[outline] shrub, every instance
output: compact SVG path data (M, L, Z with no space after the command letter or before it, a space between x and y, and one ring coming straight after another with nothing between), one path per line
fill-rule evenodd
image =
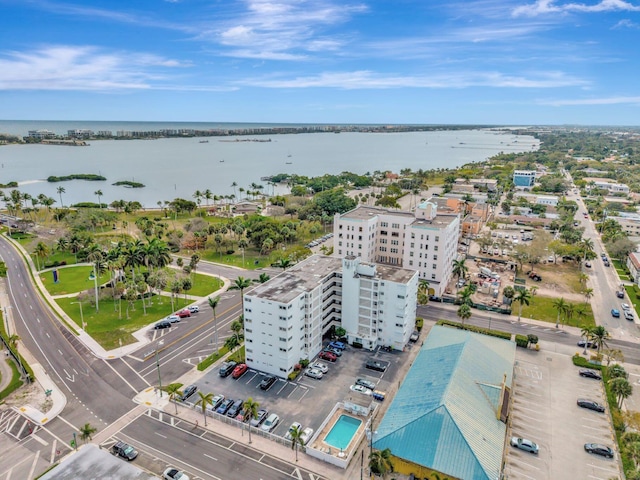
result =
M308 359L300 359L299 364L300 364L302 368L307 368L310 362Z
M424 319L420 317L417 317L415 323L415 327L420 333L422 329L424 324Z
M198 371L202 371L204 370L216 362L220 358L225 355L228 351L227 347L223 347L219 349L218 353L214 353L207 357L202 362L198 363L197 368Z
M479 327L472 325L463 325L462 323L446 320L439 320L436 325L448 326L473 332L505 339L510 340L512 335L508 332L506 332L495 330L490 330L485 328Z
M359 349L361 349L363 348L363 344L359 342L354 342L356 341L352 342L352 347Z
M288 380L292 381L295 380L300 373L300 371L299 370L295 370L288 375Z
M529 343L527 336L519 334L517 334L515 338L516 344L518 347L527 348Z

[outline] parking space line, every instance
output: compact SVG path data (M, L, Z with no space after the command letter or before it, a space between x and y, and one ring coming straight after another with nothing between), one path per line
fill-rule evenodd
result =
M586 425L582 425L582 427L586 429L593 430L601 432L602 431L602 427L601 426L595 427L591 427Z
M523 465L525 465L528 467L530 467L539 471L540 471L540 468L528 463L519 457L516 457L510 456L511 459ZM530 458L537 458L534 456Z
M534 417L522 414L519 414L520 413L518 412L515 413L519 413L518 417L528 418L526 419L534 420L535 422L539 422L542 420L538 417Z
M538 409L534 409L525 407L518 405L515 407L518 411L523 410L533 412L539 412L539 410ZM523 403L525 403L524 401Z
M612 466L608 466L607 468L596 465L591 463L587 463L587 467L588 466L595 469L602 470L604 471L613 473L618 471L616 467L616 469L612 469ZM613 461L613 459L612 459L608 461Z
M523 392L518 392L519 395L525 394L527 395L531 395L539 397L543 397L544 395L528 391L521 391Z

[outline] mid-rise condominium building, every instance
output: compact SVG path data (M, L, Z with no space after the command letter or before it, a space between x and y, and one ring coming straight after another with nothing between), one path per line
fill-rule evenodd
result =
M301 359L313 359L322 349L324 336L332 326L341 326L346 330L348 342L360 344L363 348L372 349L379 345L402 349L407 343L415 325L418 278L417 272L397 267L367 263L354 256L343 258L314 255L244 294L244 311L246 363L252 368L281 377L287 377Z
M516 187L531 187L534 185L536 177L536 170L515 170L513 174L513 182Z
M439 297L444 293L452 274L453 262L456 258L460 227L460 217L459 213L439 214L436 203L431 201L425 201L418 205L413 213L409 212L375 207L360 206L341 215L337 213L334 218L334 255L339 257L352 256L360 257L365 261L381 264L401 266L418 272L419 279L428 281L431 294Z

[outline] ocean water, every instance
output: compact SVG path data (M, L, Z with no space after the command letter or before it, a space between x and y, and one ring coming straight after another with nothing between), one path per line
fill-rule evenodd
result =
M0 184L18 180L20 191L36 196L43 193L61 202L56 187L64 186L63 201L65 205L85 201L97 201L96 190L103 191L102 201L108 203L119 199L139 201L145 208L157 208L158 203L179 197L193 200L194 191L209 189L215 195L240 195L239 188L250 189L252 183L264 185L264 192L272 192L261 177L282 173L317 176L348 171L361 174L378 170L399 172L402 168L421 169L453 168L471 162L482 161L500 152L510 153L535 150L540 145L535 138L488 130L457 130L449 131L386 133L322 133L232 137L174 138L151 140L112 140L90 141L90 146L82 147L43 145L14 145L0 146ZM31 129L47 129L60 134L70 129L83 128L94 130L159 130L165 128L253 128L261 125L237 124L98 122L4 122L0 123L0 132L24 134ZM76 173L100 174L108 178L105 182L72 181L49 184L45 179L51 175L62 176ZM112 186L112 182L130 180L145 184L146 188L136 189ZM233 141L239 140L271 138L270 142ZM231 186L234 181L239 185L235 190Z

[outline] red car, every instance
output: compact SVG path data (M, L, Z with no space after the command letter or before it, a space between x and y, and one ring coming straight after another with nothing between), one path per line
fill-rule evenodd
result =
M191 312L187 309L186 309L176 312L176 315L181 318L189 317L191 316Z
M337 356L334 354L330 352L324 351L322 351L319 356L319 358L333 362L334 362L337 360Z
M248 367L245 363L241 363L235 367L232 373L232 378L237 379L239 378L247 372L248 368Z

